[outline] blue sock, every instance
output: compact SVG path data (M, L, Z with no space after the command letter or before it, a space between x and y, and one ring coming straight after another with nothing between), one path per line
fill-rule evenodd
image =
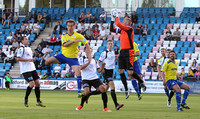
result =
M78 93L82 92L81 91L82 83L82 77L81 76L77 76L77 81L78 89Z
M140 93L137 81L134 79L133 81L132 79L132 84L137 94L140 95Z
M168 97L169 99L169 92L168 88L163 90L165 90L165 93Z
M51 75L51 66L49 65L45 66L47 67L47 75Z
M185 104L185 102L189 94L189 90L187 88L184 92L182 102L182 104Z
M181 97L181 92L176 92L176 97L177 105L177 109L181 108L180 107Z

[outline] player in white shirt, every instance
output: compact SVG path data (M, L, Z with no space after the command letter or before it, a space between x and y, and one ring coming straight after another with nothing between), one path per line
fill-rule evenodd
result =
M21 47L19 49L17 53L17 61L19 61L20 67L20 74L22 74L24 78L29 84L29 86L27 88L24 101L25 106L27 107L29 106L28 103L28 97L30 94L33 87L35 87L35 93L37 101L37 106L45 107L45 105L43 105L40 99L40 86L39 77L36 71L36 70L33 60L33 55L32 51L30 47L28 47L29 43L29 41L27 37L23 37L21 43L22 41Z
M161 51L162 56L160 59L159 57L158 64L157 68L159 75L160 80L162 78L161 73L161 68L163 65L165 61L169 60L170 54L171 49L167 49L167 52L166 49L162 48ZM169 94L169 90L166 84L165 80L163 80L163 84L165 92L165 93L168 97L167 104L168 107L171 107L171 98L173 97L174 93L172 90Z
M82 76L82 82L84 90L84 95L81 100L81 104L75 109L77 110L81 110L85 101L87 101L90 95L90 91L92 86L102 93L102 98L104 105L104 111L110 112L111 110L110 111L107 107L107 97L106 90L103 84L96 73L96 71L101 72L103 69L105 65L105 63L102 64L102 67L101 67L97 64L96 60L92 59L91 62L89 62L87 57L85 56L83 56L79 58L80 67Z
M107 91L110 87L111 91L111 96L115 105L115 107L118 111L121 107L123 107L124 104L119 104L117 101L117 99L115 91L115 86L113 80L113 70L115 67L115 61L117 57L115 56L115 52L112 50L113 46L113 41L110 39L108 39L107 42L107 48L109 48L105 51L101 53L98 63L99 66L101 62L105 63L106 64L102 73L104 78L104 83L106 84L105 87Z

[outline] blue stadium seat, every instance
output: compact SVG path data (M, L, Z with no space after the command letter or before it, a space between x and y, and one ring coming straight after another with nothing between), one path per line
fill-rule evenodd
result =
M183 41L178 41L177 43L177 47L182 47L183 45Z
M139 14L143 12L142 10L144 9L140 8L137 8L136 13L140 13Z
M54 8L54 11L53 9L54 14L59 14L60 10L60 8Z
M149 13L145 13L144 16L144 18L149 18L150 14Z
M149 24L150 19L149 18L145 18L144 20L144 24Z
M92 14L96 13L97 12L96 8L92 8Z
M80 8L80 13L84 12L84 14L86 9L85 8Z
M165 29L166 28L166 24L165 23L160 25L160 29Z
M66 8L60 8L60 14L63 15L65 14L66 10Z
M151 18L150 21L151 24L156 24L157 20L156 18Z
M73 13L74 12L74 8L69 8L68 11L69 13Z
M155 13L160 13L161 12L161 8L155 8Z
M159 18L158 20L157 18L157 24L162 24L163 22L163 18Z
M48 15L52 15L53 13L54 8L49 8L48 11Z
M164 18L164 24L168 24L169 22L169 18Z
M46 13L44 12L48 13L48 8L43 8L42 10L42 14Z
M154 13L155 9L156 8L151 7L153 8L149 8L149 12L151 13Z
M175 22L176 24L176 18L170 18L170 23L174 24Z
M183 19L181 18L177 18L177 23L180 24L182 23Z
M143 13L148 13L149 12L149 8L143 8Z
M154 29L159 29L160 25L161 24L154 24Z

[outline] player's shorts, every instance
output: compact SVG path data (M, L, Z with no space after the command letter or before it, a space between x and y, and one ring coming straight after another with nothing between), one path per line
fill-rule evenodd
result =
M92 86L96 88L96 89L101 85L103 85L102 81L99 79L96 79L92 80L84 80L82 81L83 87L83 88L87 87L91 88Z
M119 69L122 69L133 70L134 58L134 50L132 49L124 49L120 51L119 60Z
M184 83L182 82L177 80L171 79L172 80L168 80L166 83L167 87L168 87L168 89L172 90L172 87L177 84L179 85L179 87Z
M54 57L62 64L63 64L67 63L70 67L74 65L79 65L78 59L76 58L68 58L63 55L64 54L59 54L55 56Z
M108 85L109 82L114 80L113 79L112 76L113 78L113 69L104 69L105 73L104 71L104 76L103 74L104 79L103 83L107 85Z
M39 77L36 71L36 70L32 71L23 73L22 74L24 78L28 83L32 81L37 81L35 80L39 79Z
M139 75L142 75L141 70L140 64L139 63L137 59L134 63L134 67L133 71Z

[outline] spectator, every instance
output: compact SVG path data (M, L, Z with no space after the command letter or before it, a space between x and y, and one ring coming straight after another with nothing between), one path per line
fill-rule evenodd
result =
M12 46L10 50L14 52L15 52L15 51L17 48L19 44L18 43L16 40L17 39L13 39L13 41Z
M5 53L1 51L3 50L0 49L0 63L4 63L4 59L7 57Z
M184 68L182 68L180 74L180 80L182 81L185 76Z
M68 69L67 74L66 72L64 78L73 78L74 77L74 73L75 73L72 68L69 68L69 71Z
M136 28L136 34L137 34L141 35L143 30L143 27L140 22Z
M41 45L39 44L37 48L35 50L37 54L36 55L37 57L40 53L41 54L43 55L42 50L43 49Z
M103 22L100 22L100 24L98 30L101 31L102 30Z
M28 23L26 27L26 33L32 34L31 33L33 29L32 26Z
M15 61L15 58L13 52L11 51L9 51L9 53L6 58L6 63L8 63L8 62L12 64L12 67Z
M100 39L105 40L107 36L107 34L105 28L105 26L102 26L102 30L101 30L99 35L98 40L102 40Z
M2 19L2 24L4 24L7 19L6 14L4 12Z
M130 18L128 14L129 13L125 13L124 19L125 18Z
M80 16L78 18L79 23L82 23L80 22L84 23L85 21L85 16L83 11Z
M196 19L197 24L200 20L200 11L199 14L196 18Z
M26 25L25 27L24 22L22 22L20 29L20 33L23 34L27 33L26 32Z
M198 39L196 44L193 45L196 47L200 47L200 39Z
M90 25L86 31L86 39L91 40L93 39L92 35L93 37L93 32L91 27L90 28Z
M96 16L94 15L92 15L91 23L95 23L97 20Z
M42 53L45 54L46 52L50 53L54 51L50 48L49 49L49 45L45 45L47 46L44 48L43 47Z
M25 18L25 22L28 23L28 22L31 18L30 12L28 12Z
M40 69L38 68L39 62L40 61L38 61L36 56L34 56L34 61L33 59L36 69Z
M9 73L6 73L5 80L5 85L7 90L11 89L10 88L10 84L12 80L12 78Z
M42 21L42 17L43 17L39 11L37 17L37 22L41 23L40 22Z
M41 69L39 70L45 69L45 61L43 57L42 56L39 62L38 69Z
M132 23L135 23L136 24L138 20L138 16L134 13L136 12L134 10L133 13L131 16Z
M136 32L136 28L135 23L132 23L132 27L134 31L134 34Z
M179 28L176 28L176 31L173 32L173 39L176 40L180 40L180 33Z
M8 20L5 20L3 25L4 27L7 22L8 24L8 28L13 19L12 13L10 13L10 14L7 19Z
M189 68L188 77L194 77L194 74L191 68L192 67Z
M91 23L92 15L89 10L88 12L85 16L85 19L86 23Z
M58 55L58 51L56 51L54 56L57 56Z
M49 28L49 25L50 18L46 13L45 11L42 19L42 22L45 23L45 26L47 23Z
M57 45L61 46L61 34L59 34L59 37L57 39Z
M8 48L4 51L3 52L7 55L5 56L9 55L9 49Z
M106 15L104 10L100 16L99 15L100 22L101 22L105 23L106 21Z
M194 59L190 67L191 67L191 68L194 74L197 70L197 66L198 66L196 59Z
M171 33L170 28L168 28L166 34L166 36L164 40L171 40L172 36L172 31Z
M96 26L98 30L99 26L97 23L97 21L95 21L95 23L92 27L93 32L95 29Z
M156 70L156 62L155 64L153 57L150 62L148 67L147 68L151 70L149 71L155 72Z
M18 17L17 13L15 13L13 19L13 23L15 23L15 24L19 23L19 15Z
M20 47L20 43L18 43L18 45L14 53L15 58L17 56L17 52Z
M10 39L6 39L5 44L6 45L11 45L11 40Z
M39 45L41 45L42 49L47 46L46 45L46 44L44 40L43 39L42 37L40 44L39 42Z
M144 36L148 35L149 31L148 25L146 23L143 29L143 36Z
M85 33L84 29L83 27L79 33L83 35L85 38L86 34L86 31Z
M51 36L50 43L49 44L54 46L57 45L57 38L54 33L52 38Z
M93 39L96 40L98 39L100 31L99 31L97 27L95 27L95 30L93 32Z
M115 49L114 50L115 56L116 58L114 59L118 59L120 51L120 50L117 45L115 45Z
M34 24L37 20L37 14L36 16L35 11L33 11L29 21L27 22L30 23Z
M80 32L82 28L85 30L85 26L83 22L82 21L79 25L78 23L78 32Z
M62 34L62 31L64 28L62 25L61 26L59 21L58 23L54 28L54 29L53 33L56 34Z
M40 28L41 28L39 24L39 22L37 22L37 24L33 26L33 31L30 33L34 34L32 33L37 33L38 36L40 32Z
M50 57L50 56L49 52L46 52L43 57L45 61Z
M41 76L41 71L38 71L38 75L41 80L42 74Z
M59 64L58 63L57 66L54 67L54 77L58 78L59 76L60 78L61 68Z
M11 39L13 39L12 33L10 32L9 31L9 36L6 37L7 40L8 38L11 42Z

